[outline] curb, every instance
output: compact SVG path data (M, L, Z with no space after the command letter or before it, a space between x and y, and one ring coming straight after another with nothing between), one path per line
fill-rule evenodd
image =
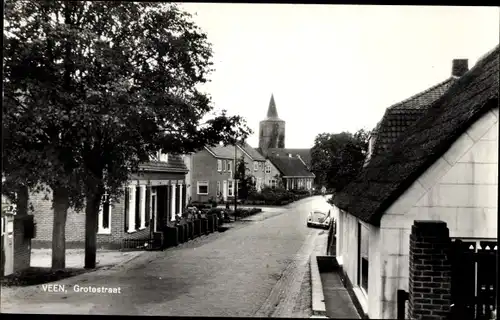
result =
M311 254L310 259L311 286L312 296L312 309L313 317L318 316L322 318L326 318L326 305L325 305L323 289L321 280L318 266L317 257L315 254Z

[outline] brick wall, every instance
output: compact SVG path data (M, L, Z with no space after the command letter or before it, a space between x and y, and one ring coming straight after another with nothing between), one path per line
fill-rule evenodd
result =
M408 313L412 319L447 319L450 312L451 298L451 268L450 261L448 257L451 247L451 241L449 237L449 231L445 222L439 221L415 221L412 227L412 232L410 236L410 259L409 282L409 308Z
M13 244L14 248L14 272L20 271L30 267L31 243L31 239L25 239L24 232L24 228L25 222L33 220L33 215L16 215L14 218L13 234L14 238Z
M51 248L52 238L53 217L52 200L52 194L42 193L30 193L30 201L34 209L34 215L37 226L37 231L36 238L32 239L32 248ZM124 227L124 196L119 201L114 203L111 210L111 234L97 234L97 248L102 249L117 249L121 248L123 239L140 239L148 237L150 232L148 228L131 233L125 232ZM85 241L85 211L76 212L75 210L69 208L66 223L66 248L83 248Z

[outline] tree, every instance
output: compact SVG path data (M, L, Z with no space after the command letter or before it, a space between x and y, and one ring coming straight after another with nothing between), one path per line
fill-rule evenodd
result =
M191 21L191 17L173 4L149 3L144 2L25 1L5 3L6 25L4 35L5 78L4 121L3 132L13 141L6 146L5 174L19 184L33 186L47 183L53 193L54 215L53 266L64 267L64 226L68 208L86 209L85 268L95 268L96 248L97 216L104 192L108 193L112 201L118 201L123 194L123 187L132 173L139 171L139 165L161 150L167 153L188 153L239 137L244 138L251 132L242 118L238 116L228 117L224 111L203 124L202 120L214 110L209 96L199 90L199 85L207 81L211 68L212 49L206 35Z
M315 143L311 151L311 164L313 173L316 175L316 183L338 191L351 181L359 172L363 165L368 145L368 139L369 133L362 129L353 134L346 132L336 134L324 133L318 135L315 139Z
M238 191L239 199L247 199L249 194L249 193L253 191L255 187L255 183L253 181L253 176L246 173L252 171L248 167L247 163L246 163L243 154L240 159L237 160L236 170L235 174L235 178L239 180L239 189Z

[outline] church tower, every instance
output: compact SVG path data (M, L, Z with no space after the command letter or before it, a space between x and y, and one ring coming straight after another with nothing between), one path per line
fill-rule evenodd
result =
M285 148L285 121L280 119L278 116L277 110L273 94L271 96L266 119L261 121L259 125L259 147L264 154L267 154L267 150L270 148Z

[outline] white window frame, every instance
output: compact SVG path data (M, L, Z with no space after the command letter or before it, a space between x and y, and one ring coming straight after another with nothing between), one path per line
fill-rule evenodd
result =
M150 219L153 219L152 224L153 222L153 229L156 233L157 229L157 203L158 199L157 194L157 189L155 188L151 188L151 201L150 205L151 205L150 215Z
M270 187L274 189L277 187L277 180L275 178L271 178L273 179L270 179Z
M217 170L218 172L222 172L222 161L223 160L219 159L217 161Z
M226 172L227 170L227 160L223 160L223 172Z
M228 159L227 164L227 170L230 174L232 171L232 161L229 161Z
M221 181L217 181L217 197L222 194L221 185Z
M229 197L233 197L234 195L234 180L228 180L228 195Z
M128 228L127 233L132 233L136 231L135 225L136 223L135 219L136 197L136 187L138 186L131 184L133 185L129 185L129 194L128 215Z
M109 202L108 207L109 212L108 219L109 219L108 224L108 228L104 228L104 219L104 213L103 206L106 202L109 196L107 192L105 192L102 199L101 203L99 207L98 218L98 234L111 234L111 230L112 212L112 206L111 202Z
M139 206L141 222L140 225L139 230L144 230L146 227L145 222L146 224L146 185L141 185L139 186L140 190L140 201Z
M368 296L369 284L369 254L370 228L366 225L363 223L358 221L358 233L357 237L358 247L359 248L357 256L358 256L358 282L358 286L363 293L366 297ZM368 272L367 287L366 289L362 287L363 278L362 271L362 265L361 252L362 240L363 240L361 236L362 232L361 231L365 228L368 239L366 240L368 248L367 246L366 250L367 248Z
M265 173L270 174L271 172L271 168L270 164L266 164L265 167Z
M254 171L258 171L258 162L254 162Z
M197 190L196 190L198 195L208 195L209 193L209 182L207 181L197 181ZM207 192L205 193L200 193L200 186L206 186L207 188Z

